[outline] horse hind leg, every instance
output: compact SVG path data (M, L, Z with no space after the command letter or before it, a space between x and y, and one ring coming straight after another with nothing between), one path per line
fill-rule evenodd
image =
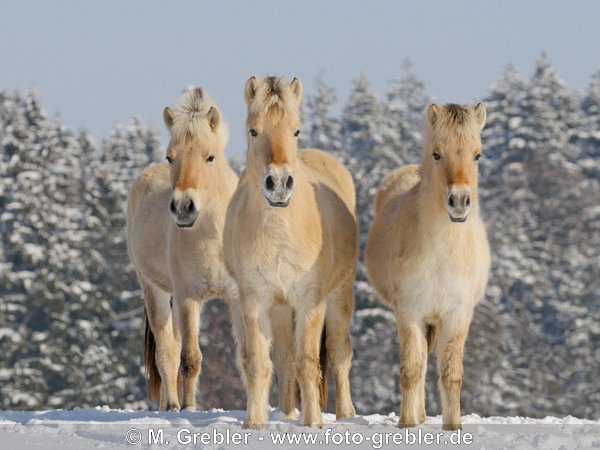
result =
M352 348L350 338L350 326L353 310L353 293L352 282L337 290L331 297L327 303L325 321L327 358L332 372L336 388L336 418L354 417L356 413L351 398L349 377L352 357Z
M246 376L243 363L243 353L245 346L244 325L239 296L237 287L231 287L226 292L223 298L227 305L229 310L231 321L231 330L235 343L235 363L245 388L247 385Z
M160 410L164 411L171 410L179 410L180 406L179 399L178 380L180 345L178 332L173 323L169 295L143 280L139 280L142 289L149 328L146 340L146 359L149 372L157 371L160 377L151 377L150 382L160 384L159 403ZM151 394L159 387L150 385Z
M279 406L281 410L287 418L292 418L295 412L297 400L296 368L295 363L295 352L294 321L293 312L290 307L281 305L276 305L271 308L270 315L273 338L272 342L273 352L273 362L278 382L279 398Z
M297 359L297 373L301 391L302 423L308 426L315 425L321 427L323 422L318 384L321 378L319 362L321 337L325 315L325 300L315 304L307 301L297 312L295 333L296 337Z

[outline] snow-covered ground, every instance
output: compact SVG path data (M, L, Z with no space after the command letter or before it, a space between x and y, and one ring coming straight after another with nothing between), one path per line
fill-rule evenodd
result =
M69 450L83 448L204 448L208 449L227 448L261 449L274 448L338 448L345 447L378 449L405 447L418 448L523 449L530 448L551 449L600 448L600 421L583 420L572 417L536 419L517 417L496 417L482 418L475 414L464 416L462 432L441 432L441 417L429 417L423 426L411 429L396 428L397 419L396 414L359 416L355 418L336 421L333 414L324 414L325 424L321 430L300 426L298 421L285 420L277 410L271 410L269 426L260 431L242 429L244 412L216 410L200 412L162 413L143 411L112 410L106 407L97 407L92 409L56 410L30 412L0 411L0 448L21 449Z

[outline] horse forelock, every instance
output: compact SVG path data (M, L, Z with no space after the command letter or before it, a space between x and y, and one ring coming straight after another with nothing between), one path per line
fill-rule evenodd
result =
M264 79L258 88L254 98L249 108L249 114L265 116L267 119L280 120L288 114L299 116L299 104L292 92L288 84L284 82L281 78L271 76Z
M212 129L208 119L207 115L211 107L219 111L217 104L212 97L200 88L194 88L187 91L178 101L174 111L174 117L173 124L170 130L172 138L174 142L181 142L190 139L197 141L202 141L207 139L211 133L216 133L220 147L224 147L228 137L228 130L226 125L223 120L220 120L217 127Z
M465 106L454 104L444 104L439 110L436 116L435 121L430 130L431 138L433 142L446 142L455 143L459 149L469 143L473 142L477 143L480 139L480 127L473 109Z

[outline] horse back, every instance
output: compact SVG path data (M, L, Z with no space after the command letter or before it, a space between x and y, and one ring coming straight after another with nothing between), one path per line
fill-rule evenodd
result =
M376 195L375 204L375 212L377 215L389 200L405 193L418 184L421 178L421 170L420 165L412 164L410 165L402 166L391 173L386 179Z
M135 181L129 193L127 207L127 217L129 223L132 220L137 210L140 201L152 193L164 191L170 189L169 170L167 162L166 163L154 164L146 168L138 177Z
M328 267L330 276L328 282L332 287L338 285L341 281L354 277L358 255L358 229L355 211L355 190L352 177L342 163L332 156L320 150L314 149L307 149L299 152L299 159L306 168L313 186L325 238L325 248L329 248L327 262L324 267Z
M146 278L161 280L157 284L164 288L169 285L168 276L165 269L166 261L166 236L170 219L167 207L171 189L168 163L153 164L146 168L135 181L129 193L127 207L127 228L128 236L127 240L129 256L139 276L143 274Z
M356 200L354 183L352 177L348 171L339 160L322 150L312 149L304 149L299 152L299 158L309 171L314 178L315 182L324 184L341 198L346 206L353 216L355 215Z

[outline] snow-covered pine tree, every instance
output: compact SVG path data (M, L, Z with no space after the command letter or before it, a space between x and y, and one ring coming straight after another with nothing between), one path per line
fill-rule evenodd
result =
M306 113L305 117L308 127L308 145L330 152L335 156L344 160L348 159L347 154L343 152L341 131L339 122L336 118L332 116L331 108L337 102L337 96L333 87L328 84L322 74L317 79L314 93L306 96Z
M83 256L75 244L87 240L81 225L81 194L79 189L81 180L80 148L74 134L57 122L48 120L39 105L35 93L31 92L23 98L18 94L4 103L3 119L5 132L1 150L10 162L6 168L6 175L10 180L3 196L3 202L6 206L2 221L9 250L4 255L4 263L10 266L9 277L2 280L4 284L1 288L11 305L11 315L18 311L23 316L12 325L17 324L20 344L8 358L11 366L10 381L6 389L12 389L12 395L3 395L9 405L25 408L48 402L49 397L62 388L65 374L71 363L67 350L69 343L66 330L72 325L74 312L78 309L79 280L87 278L79 263Z
M386 101L383 105L384 111L385 135L386 145L393 151L400 156L405 163L419 163L421 156L422 133L424 124L424 116L426 108L432 101L431 97L426 93L425 84L414 72L411 61L407 58L403 64L403 72L401 76L393 81L387 95Z
M523 140L516 137L515 130L519 129L524 120L521 114L520 103L525 95L527 86L514 65L509 64L505 69L501 78L491 86L489 94L484 100L487 111L487 120L482 136L485 143L484 154L485 159L493 161L493 165L510 163L514 158L518 158L519 151L525 144ZM486 176L488 168L492 167L492 163L488 164L481 164L482 176Z
M591 77L582 101L581 107L584 115L582 124L577 130L577 142L581 150L581 154L578 163L590 177L600 178L600 70L597 70Z

